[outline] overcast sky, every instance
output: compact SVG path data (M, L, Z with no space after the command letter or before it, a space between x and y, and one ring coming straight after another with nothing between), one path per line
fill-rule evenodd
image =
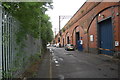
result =
M64 27L64 26L68 21L70 18L70 16L72 17L84 3L86 0L53 0L53 10L48 10L46 13L50 16L51 20L50 21L52 22L53 28L53 32L55 32L55 27L57 32L55 33L58 33L59 29L59 16L69 16L69 17L65 18L67 19L62 19L61 22L61 28Z

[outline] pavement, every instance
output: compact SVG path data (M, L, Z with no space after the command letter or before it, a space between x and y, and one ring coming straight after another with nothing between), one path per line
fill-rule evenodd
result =
M63 80L67 78L69 78L69 80L75 78L73 79L77 78L79 79L82 78L113 78L113 80L114 80L119 77L118 68L118 64L119 64L117 60L115 60L112 58L108 56L103 55L99 55L90 53L85 53L75 50L77 51L67 51L63 48L48 47L48 48L50 51L50 53L47 53L44 58L40 65L39 66L38 74L37 74L36 78L50 78L50 79L54 78L58 78L59 80Z

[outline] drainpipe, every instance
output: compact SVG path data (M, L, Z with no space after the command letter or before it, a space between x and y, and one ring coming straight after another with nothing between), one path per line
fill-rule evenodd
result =
M2 3L0 1L0 80L2 79Z

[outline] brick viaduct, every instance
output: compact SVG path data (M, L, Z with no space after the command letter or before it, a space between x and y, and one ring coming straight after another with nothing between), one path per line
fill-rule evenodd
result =
M79 33L79 37L78 40L82 40L83 42L83 51L91 52L94 53L98 53L101 49L103 50L104 48L100 48L100 38L99 25L102 21L102 23L106 23L106 20L111 19L112 28L112 32L113 40L112 45L113 43L113 49L105 49L107 50L120 51L120 20L120 2L85 2L83 5L73 16L63 28L61 31L61 35L58 33L55 38L54 41L55 43L59 43L63 46L68 43L72 44L76 46L77 40L76 35L77 31ZM58 40L59 38L60 40L60 41ZM92 38L93 40L90 39ZM107 30L106 31L107 33Z

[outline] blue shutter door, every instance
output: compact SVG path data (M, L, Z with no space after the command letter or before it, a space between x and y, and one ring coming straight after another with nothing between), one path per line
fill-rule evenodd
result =
M99 23L99 29L100 41L99 39L100 43L100 48L107 49L113 49L113 37L112 24L111 18L108 19L103 21ZM100 52L103 54L112 55L113 55L113 51L101 50Z

